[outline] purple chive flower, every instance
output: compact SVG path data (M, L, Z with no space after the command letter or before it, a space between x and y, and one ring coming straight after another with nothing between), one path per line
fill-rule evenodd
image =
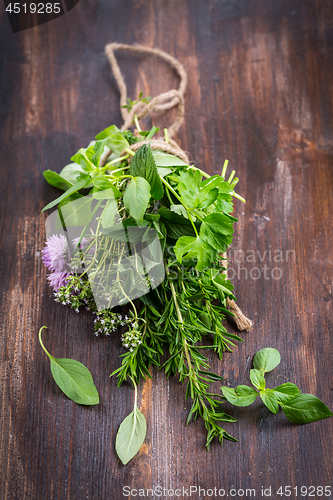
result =
M60 287L62 287L66 285L66 278L72 273L66 272L53 272L47 276L50 286L52 286L56 292L58 292Z
M70 253L67 241L65 236L61 234L59 235L54 234L50 237L47 240L45 248L42 251L42 259L46 267L53 271L57 273L64 273L66 269L68 269L67 265L70 259Z

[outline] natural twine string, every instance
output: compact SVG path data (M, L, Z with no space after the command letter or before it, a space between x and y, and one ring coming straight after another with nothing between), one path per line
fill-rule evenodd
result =
M139 45L131 45L116 43L112 43L105 46L105 52L109 60L115 80L116 80L120 93L120 100L121 112L124 122L121 131L129 129L136 117L138 121L149 115L154 111L161 110L166 110L178 105L178 113L176 119L168 129L168 138L164 138L152 139L131 145L130 149L134 152L144 144L150 143L152 148L160 150L174 155L180 158L188 165L189 161L187 154L172 138L178 130L184 120L185 106L184 95L187 83L187 75L185 69L179 61L167 53L160 50ZM117 50L122 50L134 53L155 55L169 63L179 75L180 81L178 90L174 89L156 96L148 104L140 101L133 105L132 109L129 111L123 106L127 106L127 88L114 53ZM245 316L237 305L234 300L227 298L226 302L229 310L233 313L239 331L252 329L252 321ZM104 166L112 151L107 147L101 158L101 166ZM224 252L222 260L227 260L227 256ZM126 151L123 151L121 156L126 155ZM225 272L227 277L227 268Z

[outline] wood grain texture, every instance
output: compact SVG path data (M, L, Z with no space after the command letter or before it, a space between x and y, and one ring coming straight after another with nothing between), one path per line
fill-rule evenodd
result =
M253 332L244 336L246 340L220 362L212 356L212 368L227 378L228 384L248 383L252 358L257 350L269 346L280 349L282 364L267 377L270 386L289 380L324 400L327 405L333 408L332 363L332 300L333 104L333 9L331 0L81 0L77 7L64 16L45 25L12 35L3 7L0 14L0 103L1 199L0 284L1 301L0 374L3 391L0 398L0 499L41 500L121 499L124 484L136 488L199 486L203 488L255 488L259 499L262 486L277 488L281 485L329 485L332 479L332 454L333 418L302 427L288 423L283 414L273 415L259 402L248 408L229 410L240 420L227 428L239 439L239 443L212 444L209 454L205 450L205 431L200 421L184 428L189 405L184 403L184 389L175 378L166 380L162 372L153 371L153 380L141 385L140 403L148 424L147 439L139 455L126 468L119 463L113 446L119 424L132 408L133 390L125 384L120 390L107 375L119 365L120 341L117 335L110 339L96 339L93 334L93 318L87 313L76 314L53 301L39 253L45 240L43 206L57 196L57 191L45 183L41 173L48 168L59 172L73 154L101 130L112 123L121 124L117 90L104 52L104 44L113 41L146 44L169 52L185 65L189 78L186 100L186 121L177 137L195 164L212 174L219 172L226 157L241 179L237 190L247 199L246 206L236 202L235 215L239 218L232 250L259 251L254 262L233 260L234 282L239 306L254 320ZM49 326L43 337L48 349L56 356L77 358L92 371L102 402L97 408L81 408L65 398L52 380L47 359L38 345L37 332L41 325ZM118 56L128 84L129 96L135 98L140 91L153 96L176 85L178 80L166 65L150 57ZM172 121L170 113L154 116L153 124L166 126ZM284 262L269 261L269 252L282 251ZM282 271L282 279L273 279L270 273L275 266Z

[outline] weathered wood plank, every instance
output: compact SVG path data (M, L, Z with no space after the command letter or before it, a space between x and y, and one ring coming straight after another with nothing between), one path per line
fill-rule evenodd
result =
M205 430L199 421L184 429L188 406L184 402L184 389L175 378L167 381L162 373L153 372L153 380L141 386L141 408L149 422L146 442L139 456L124 468L117 459L113 445L118 426L131 409L133 393L128 385L119 389L107 375L119 365L120 338L96 339L92 332L92 317L87 313L76 314L53 301L39 253L45 240L43 206L56 195L56 190L46 185L41 174L46 167L60 172L73 153L107 125L121 123L118 93L103 51L109 41L146 44L168 51L183 63L190 77L186 98L186 121L178 137L194 163L216 174L227 157L240 178L238 191L247 199L246 205L236 203L235 214L239 220L232 249L244 251L244 262L233 262L235 288L239 304L254 321L254 331L221 362L212 358L212 368L227 378L229 384L248 383L252 357L259 348L270 346L280 349L283 363L268 377L269 384L294 381L306 392L315 393L332 408L332 222L332 65L333 47L331 2L314 0L192 1L161 0L80 2L70 13L48 24L13 35L5 14L1 11L0 48L3 62L0 75L1 201L0 283L2 322L0 375L2 383L0 422L0 497L4 499L41 499L122 498L122 486L150 488L159 485L172 488L195 485L205 488L255 488L260 498L261 486L277 488L281 485L329 485L332 472L331 442L333 419L301 427L288 424L283 415L274 416L258 402L249 408L229 410L240 420L227 428L239 439L239 443L212 444L209 454L204 450ZM81 408L68 401L53 383L46 360L37 342L37 331L42 324L49 325L44 340L53 355L77 358L90 368L102 398L98 408ZM152 59L120 55L120 64L128 82L129 95L134 97L141 91L152 96L177 84L177 79L164 64ZM155 116L153 123L164 126L171 122L171 114ZM283 278L274 280L270 272L277 266ZM249 262L249 251L258 251L255 262ZM273 261L279 249L285 261Z

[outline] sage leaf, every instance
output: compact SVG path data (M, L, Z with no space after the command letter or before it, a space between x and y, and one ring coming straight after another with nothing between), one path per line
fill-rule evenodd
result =
M279 403L285 415L291 422L300 424L304 424L314 422L323 419L331 417L333 414L325 404L318 398L313 395L309 394L300 394L290 401L285 403Z
M85 405L94 405L99 403L99 396L91 374L87 368L80 362L76 360L64 358L55 358L48 352L43 344L41 337L42 330L47 327L43 326L39 332L39 340L43 349L50 359L51 367L51 372L55 381L59 387L65 394L68 398L78 404Z
M146 421L144 416L135 404L133 411L124 419L119 428L116 438L116 451L121 461L125 465L138 453L144 441L146 434Z
M142 177L135 177L131 179L131 180L125 191L123 198L124 205L129 211L132 217L142 223L144 214L148 206L150 198L150 186L148 182Z
M277 400L280 403L285 403L293 399L298 395L301 393L301 392L295 384L291 383L284 383L274 389L273 390Z
M229 402L235 406L243 407L251 405L256 399L259 393L253 388L249 387L245 385L240 385L235 388L236 389L222 386L221 389L224 396Z
M257 370L261 370L265 373L271 371L280 364L281 358L279 351L273 348L264 348L259 351L256 354L253 361L253 365Z
M251 369L250 372L250 379L252 383L256 388L260 390L264 390L266 388L266 384L264 376L262 372L256 369Z
M260 396L267 408L275 414L278 413L279 409L278 401L277 400L273 390L269 389L266 389L260 392Z

